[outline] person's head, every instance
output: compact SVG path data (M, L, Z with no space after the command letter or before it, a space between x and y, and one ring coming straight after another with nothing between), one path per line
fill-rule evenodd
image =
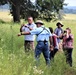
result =
M31 24L33 23L33 17L28 17L28 23Z
M69 27L67 29L66 27L66 31L68 32L69 35L71 33L71 29Z
M55 25L59 27L57 28L60 28L64 26L64 25L59 22Z
M45 24L40 20L37 20L35 24L38 26L36 27L40 27Z
M53 28L51 27L49 27L50 32L53 33Z

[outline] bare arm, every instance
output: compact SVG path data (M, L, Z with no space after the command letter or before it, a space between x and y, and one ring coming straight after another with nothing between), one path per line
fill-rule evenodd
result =
M50 45L53 45L53 41L52 36L49 37L50 43Z

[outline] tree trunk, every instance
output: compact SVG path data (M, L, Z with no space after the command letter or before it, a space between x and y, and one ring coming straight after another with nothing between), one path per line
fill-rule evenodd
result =
M20 22L20 6L18 5L12 5L12 9L13 13L12 11L13 17L13 21L16 22Z

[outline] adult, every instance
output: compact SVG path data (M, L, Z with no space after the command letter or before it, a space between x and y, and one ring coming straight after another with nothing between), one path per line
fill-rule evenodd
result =
M64 25L59 22L56 24L57 27L54 32L57 36L58 46L59 44L59 50L61 50L62 49L61 40L63 33L63 29L62 28Z
M64 31L65 33L63 36L63 40L62 44L63 46L63 50L65 54L66 58L66 62L72 67L72 57L73 45L73 35L71 33L71 29L70 28L66 28L66 31Z
M43 53L46 63L48 66L50 64L49 53L49 43L48 45L49 38L51 41L51 33L48 28L44 27L44 23L40 20L39 20L36 22L37 28L28 32L22 32L18 34L18 36L30 34L33 35L37 35L36 42L37 40L37 44L35 50L35 57L38 62L41 52L42 53Z
M24 42L25 52L31 50L31 49L34 50L34 45L35 35L30 35L32 34L24 36ZM20 32L29 32L34 29L36 28L36 24L34 22L32 17L28 17L27 21L28 19L28 24L25 25L25 24L22 25L20 29Z

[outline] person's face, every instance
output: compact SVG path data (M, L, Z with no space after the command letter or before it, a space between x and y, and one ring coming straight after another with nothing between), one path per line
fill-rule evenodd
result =
M37 27L41 27L41 24L37 24L36 23Z
M28 23L31 24L32 24L33 20L33 18L28 18Z
M61 28L61 24L59 24L58 27Z
M68 29L66 29L67 33L70 34L72 32Z

